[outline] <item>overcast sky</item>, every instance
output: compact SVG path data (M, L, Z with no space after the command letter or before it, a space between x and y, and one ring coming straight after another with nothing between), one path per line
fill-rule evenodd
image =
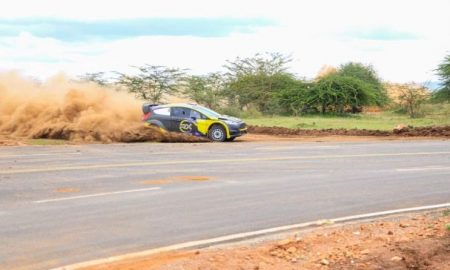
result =
M415 82L435 81L434 69L450 51L450 0L318 0L298 1L225 0L221 1L207 0L122 1L78 0L12 0L0 7L0 70L19 70L25 74L44 79L61 71L73 76L88 72L113 71L129 72L132 66L147 64L172 66L191 69L191 73L198 74L219 71L227 59L250 56L259 52L279 52L293 56L291 71L301 77L313 78L323 65L337 65L350 61L372 64L384 80L399 82Z

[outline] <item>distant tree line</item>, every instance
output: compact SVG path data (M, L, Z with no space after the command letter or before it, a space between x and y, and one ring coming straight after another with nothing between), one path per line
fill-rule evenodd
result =
M146 65L139 67L135 67L137 72L132 75L116 72L117 77L111 81L104 78L104 72L87 74L80 79L96 82L100 85L113 85L135 94L137 98L154 103L158 103L162 101L165 95L176 95L186 97L195 102L220 111L224 111L230 114L238 114L243 111L256 111L263 114L273 114L296 115L307 113L360 113L365 106L377 106L382 107L388 105L390 101L385 87L372 66L353 62L346 63L337 68L329 69L321 74L316 79L308 80L297 77L289 71L290 57L279 53L266 53L227 61L224 67L225 72L217 72L204 75L189 75L185 70L161 66ZM413 84L407 84L403 86L399 104L407 104L410 115L414 117L422 103L427 101L429 96L423 92L424 88L417 87ZM442 88L433 95L432 100L439 102L450 100L450 56L447 56L442 64L438 67L437 72L443 82Z

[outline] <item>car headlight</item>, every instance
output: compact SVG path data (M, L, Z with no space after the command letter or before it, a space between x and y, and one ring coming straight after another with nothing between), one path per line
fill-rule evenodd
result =
M231 128L238 128L239 124L238 126L238 123L231 121L225 121L226 124Z

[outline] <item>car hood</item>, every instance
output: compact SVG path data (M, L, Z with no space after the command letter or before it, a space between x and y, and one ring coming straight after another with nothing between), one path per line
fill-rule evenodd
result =
M237 123L242 123L243 121L241 119L234 117L226 115L223 115L221 116L217 119L225 121L229 121Z

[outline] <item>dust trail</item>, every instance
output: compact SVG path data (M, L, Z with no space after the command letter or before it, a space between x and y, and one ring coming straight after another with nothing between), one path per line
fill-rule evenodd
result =
M0 73L0 133L6 134L10 137L49 138L88 142L98 141L103 142L127 142L160 141L168 142L203 141L202 139L187 135L162 132L158 129L144 127L141 121L141 102L126 93L120 92L90 83L73 82L63 75L58 75L45 82L40 83L15 73Z

